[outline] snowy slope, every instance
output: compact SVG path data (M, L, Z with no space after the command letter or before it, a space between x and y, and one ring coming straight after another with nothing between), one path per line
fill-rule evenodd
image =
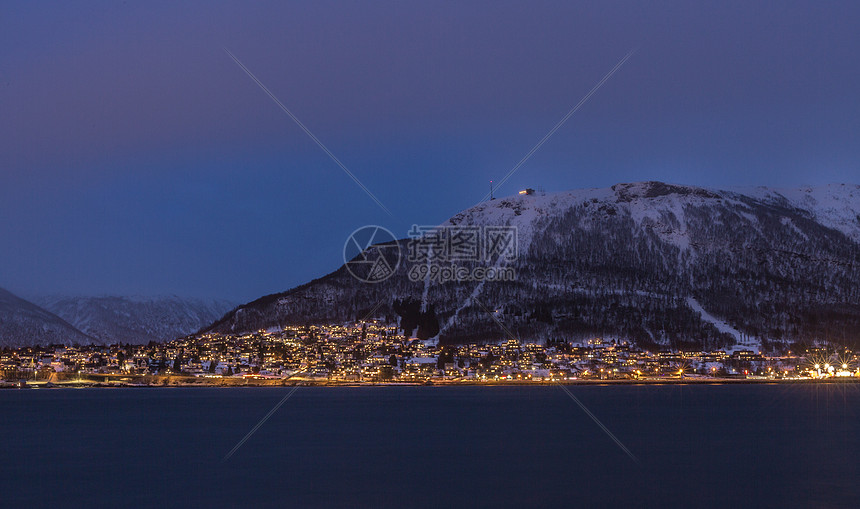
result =
M516 226L520 253L526 253L530 247L533 235L541 220L556 217L577 204L595 201L605 201L614 196L613 190L608 189L587 189L549 194L515 195L481 203L454 216L440 226L478 225Z
M831 184L817 187L806 187L795 189L774 189L765 187L749 188L737 188L738 193L760 198L765 201L782 204L787 204L798 209L807 211L813 219L820 223L843 233L860 243L860 186L847 184Z
M0 346L20 347L25 346L57 344L87 344L92 343L93 339L59 317L26 300L20 298L1 288L0 289Z
M517 227L521 252L526 253L530 247L534 232L543 229L541 221L560 216L576 207L587 206L629 216L637 227L651 229L662 239L685 250L689 247L689 239L686 232L685 208L712 205L727 205L736 203L733 196L729 193L690 186L681 186L656 182L639 182L627 184L619 184L608 188L586 189L547 194L517 195L483 203L457 214L442 225L472 224L483 225L508 225ZM595 226L583 222L584 229Z
M491 309L507 328L526 339L543 340L554 338L605 335L672 347L731 347L740 340L754 344L811 339L838 331L860 331L860 227L856 213L860 208L858 186L831 186L795 190L747 189L720 190L653 182L637 182L600 189L587 189L548 194L516 195L482 203L453 216L442 226L516 226L518 233L517 281L510 282L457 281L430 285L425 281L411 282L406 276L411 264L403 262L394 277L375 285L360 284L342 268L324 277L280 294L267 296L237 308L208 329L223 332L242 332L292 323L356 319L377 308L375 316L397 318L393 301L418 300L431 316L421 318L439 323L441 342L501 339L500 327L485 311Z

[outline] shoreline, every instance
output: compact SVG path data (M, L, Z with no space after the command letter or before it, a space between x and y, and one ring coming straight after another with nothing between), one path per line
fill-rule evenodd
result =
M727 378L659 378L633 379L533 381L503 380L484 381L478 380L433 380L417 382L379 382L369 381L365 382L329 380L237 379L202 380L191 377L154 377L150 380L132 381L127 379L110 380L106 376L104 380L73 380L52 382L44 380L28 381L24 384L10 381L0 382L0 389L69 389L92 388L117 389L158 388L189 388L298 387L471 387L475 386L492 387L535 387L559 385L568 386L616 386L641 385L645 386L672 385L807 385L860 384L860 379L854 377L848 378L813 379Z

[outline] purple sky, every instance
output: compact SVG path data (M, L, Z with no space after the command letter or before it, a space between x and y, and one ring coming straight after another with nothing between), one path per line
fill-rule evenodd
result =
M500 179L632 47L638 51L498 193L508 195L525 186L559 190L652 179L708 186L765 185L781 187L860 180L860 5L856 2L423 2L185 2L113 2L5 2L0 13L0 285L20 294L175 294L245 300L292 287L340 266L342 246L349 233L364 224L380 224L405 237L410 224L437 224L482 198L489 179ZM223 51L227 46L394 214L388 217L259 89Z

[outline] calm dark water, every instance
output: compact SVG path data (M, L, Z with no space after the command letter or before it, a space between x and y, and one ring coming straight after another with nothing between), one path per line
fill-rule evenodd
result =
M858 459L860 452L860 387L827 385L717 386L577 386L570 389L639 460L636 464L558 387L458 387L300 388L227 462L222 459L286 393L288 389L69 389L0 391L0 507L700 507L860 507Z

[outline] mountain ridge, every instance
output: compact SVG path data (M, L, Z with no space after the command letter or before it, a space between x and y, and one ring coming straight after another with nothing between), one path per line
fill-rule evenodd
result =
M526 339L542 340L589 335L626 337L651 346L731 347L744 340L749 347L814 339L830 331L854 342L858 339L848 328L860 325L858 257L860 233L860 186L845 184L785 190L766 188L714 189L649 181L547 194L516 195L485 202L451 216L442 226L516 226L520 256L513 265L518 271L517 282L425 284L404 279L410 264L404 263L391 279L375 285L357 285L342 267L309 283L241 305L202 331L245 332L299 322L355 319L378 303L378 316L396 317L394 301L419 300L422 308L432 307L441 329L438 340L445 342L500 339L503 334L494 317ZM706 319L687 299L692 298L708 315L738 332L734 337ZM499 311L491 318L482 307ZM403 239L397 245L404 251L409 240Z
M38 304L66 320L82 331L102 342L139 344L171 340L192 333L221 316L235 305L227 301L212 299L182 298L175 295L159 296L120 296L112 295L90 296L71 296L53 295L35 299Z
M17 296L0 287L0 346L9 347L32 346L50 344L88 344L93 342L94 338L82 332L60 317L46 310L34 303Z

